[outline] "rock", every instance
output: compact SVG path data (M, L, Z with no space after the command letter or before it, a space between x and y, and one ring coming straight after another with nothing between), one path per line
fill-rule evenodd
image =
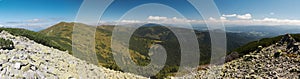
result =
M9 35L11 34L4 32L6 31L2 31L0 34L0 39L1 37L5 39L12 40L16 49L10 50L1 50L0 48L0 79L4 78L5 79L24 79L22 78L29 79L60 79L58 78L65 79L93 79L91 78L98 79L114 79L118 78L139 79L147 79L144 77L132 74L115 71L107 69L101 66L99 67L92 64L88 64L88 63L73 56L68 54L68 52L62 51L36 43L35 42L24 37Z
M298 53L298 50L297 52L293 51L290 52L286 49L287 43L282 43L279 45L275 45L275 44L262 48L258 53L257 51L249 52L249 54L245 55L244 56L226 63L222 65L216 66L212 66L211 65L209 69L204 69L194 72L190 72L192 73L196 73L195 75L187 74L181 77L171 77L169 78L180 79L208 79L206 78L217 79L221 78L228 79L236 78L255 79L278 79L276 78L283 79L298 79L300 78L299 73L300 75L300 63L299 65L300 56L297 54L290 54L293 53ZM214 71L217 70L220 69L220 71ZM222 74L217 74L217 73L221 73ZM287 41L282 41L285 42Z
M21 62L21 65L25 65L29 64L28 60L22 60L18 61Z
M33 66L31 66L30 69L34 71L37 70L37 67Z
M7 62L7 56L4 54L0 54L0 64Z
M226 55L225 62L227 62L231 61L239 57L239 54L236 52L232 52L234 53L230 53L227 57Z
M30 69L30 65L29 64L21 68L22 71L25 72L29 70Z
M15 70L16 69L20 69L21 67L21 63L20 62L16 62L14 65Z
M288 71L293 72L298 72L300 70L296 68L293 68Z
M281 55L282 51L281 50L277 50L279 51L274 53L274 57L277 58Z
M250 60L255 59L259 58L255 55L245 55L244 58L245 58L244 61L252 61Z
M61 77L58 78L64 79L68 79L73 78L75 77L71 74L73 73L65 73L59 76Z
M34 61L39 61L40 60L37 56L33 55L29 57Z
M0 54L0 59L2 60L6 60L7 58L8 57L4 54Z

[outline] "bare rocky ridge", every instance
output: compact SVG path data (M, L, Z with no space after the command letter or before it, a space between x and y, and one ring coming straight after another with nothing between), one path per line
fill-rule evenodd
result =
M15 49L9 50L4 50L0 49L0 79L20 78L33 79L45 79L43 78L52 79L107 79L145 79L145 77L135 75L128 73L124 73L117 71L115 71L94 65L81 60L68 54L67 51L62 51L45 46L42 45L35 42L24 37L18 36L14 36L8 33L9 32L2 31L0 34L0 38L11 40L14 42Z
M257 50L251 53L240 58L224 64L219 66L211 66L206 69L201 70L194 73L194 75L189 74L183 77L177 77L175 78L193 79L197 79L202 78L207 79L213 78L211 79L220 78L229 78L227 79L236 78L254 78L263 79L268 78L275 79L279 78L280 79L299 79L300 77L300 61L299 42L295 42L291 37L290 41L285 39L290 39L285 37L280 42L264 48L260 46L259 46Z

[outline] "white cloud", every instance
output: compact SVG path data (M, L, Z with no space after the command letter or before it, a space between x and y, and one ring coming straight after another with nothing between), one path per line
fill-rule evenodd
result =
M240 19L247 20L252 18L252 15L248 13L243 15L233 14L226 14L228 15L224 14L222 15L222 19L229 18L236 18Z
M226 17L231 17L235 15L233 14L230 15L232 16L226 15L222 15L222 16L218 18L210 17L206 20L192 20L183 18L173 17L169 18L164 16L150 16L145 20L144 21L138 20L121 20L119 24L140 23L156 23L171 24L175 24L173 25L180 24L188 24L186 23L195 24L204 24L206 23L217 24L221 22L222 22L226 25L237 25L241 26L252 25L271 25L269 26L278 25L300 25L300 20L283 19L273 18L254 19L253 20L251 14L237 15L237 13L235 19L228 18Z
M197 23L198 20L191 20L183 18L174 17L170 18L162 16L150 16L146 19L148 20L144 22L147 23L158 23L173 24L178 24L193 23Z
M37 19L30 19L30 20L16 21L10 21L5 23L11 24L15 24L28 23L42 23L49 22L47 20Z
M34 19L20 20L15 20L3 22L4 23L0 24L0 28L1 27L4 25L5 27L18 28L23 28L36 30L37 29L47 28L48 27L61 21L62 19L60 21L56 20L53 20L53 18L45 19L46 18L42 19L38 18L32 18Z
M122 20L119 22L126 23L140 23L142 21L136 20Z
M226 17L236 17L238 15L236 14L232 14L226 15L224 14L221 16Z
M20 28L20 27L25 28L42 28L42 27L50 25L51 24L12 24L8 25L5 26L9 27Z
M262 20L259 21L279 21L279 19L275 18L265 18Z
M168 17L155 16L150 16L149 15L148 20L166 20L167 18Z
M262 18L264 19L259 19L243 20L231 20L225 19L227 20L220 20L222 19L218 20L217 19L213 20L208 20L205 22L210 22L212 24L217 24L219 21L219 23L222 22L226 25L236 25L240 26L255 25L264 25L268 26L281 25L300 25L300 20L283 19L274 18Z
M220 20L226 20L228 18L224 17L220 17Z
M262 25L300 25L300 20L294 20L288 19L284 19L270 18L265 18L260 20L254 19L253 21L256 23L260 23Z
M211 17L209 17L209 20L213 21L217 20L215 18Z
M239 19L242 19L247 20L252 18L252 15L248 13L243 15L239 15L235 16Z
M44 20L38 19L33 19L25 21L26 22L33 23L44 22Z

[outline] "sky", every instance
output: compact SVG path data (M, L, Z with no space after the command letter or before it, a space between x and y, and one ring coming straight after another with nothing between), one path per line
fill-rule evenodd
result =
M169 24L191 23L194 24L202 24L206 22L222 22L226 25L234 25L238 26L249 25L266 25L270 26L283 25L300 25L300 1L298 0L214 0L216 6L219 11L220 16L216 17L209 17L208 19L204 19L193 6L186 0L116 0L109 5L101 18L101 24L113 24L118 23L122 24L131 23L146 23L153 22ZM75 21L79 10L84 0L0 0L0 27L7 27L24 28L36 31L44 29L62 21L71 22Z

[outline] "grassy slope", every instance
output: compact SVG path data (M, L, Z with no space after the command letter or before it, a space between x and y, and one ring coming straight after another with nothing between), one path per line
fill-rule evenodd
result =
M164 27L157 26L153 26L151 27L147 27L139 28L134 34L131 38L130 43L130 53L134 60L136 62L140 65L147 65L150 61L150 59L148 55L148 49L150 48L151 44L154 44L156 40L157 41L162 41L161 44L166 48L168 53L167 64L157 77L161 78L167 75L171 72L176 72L180 61L180 51L178 41L177 39L172 32L168 29ZM104 25L105 26L101 26L97 27L95 42L96 42L96 49L97 55L99 62L99 64L105 67L112 68L110 69L120 70L115 63L111 52L111 36L114 26ZM71 35L74 23L68 23L62 22L42 31L40 31L40 33L45 34L49 36L56 37L60 37L65 38L71 40L72 36L73 35ZM209 33L207 32L197 32L198 41L200 46L201 54L201 62L199 63L204 64L209 63L210 55L210 44ZM245 36L244 34L240 34L228 33L227 37L228 41L228 46L230 50L234 49L254 39L253 37L249 36ZM241 40L239 41L235 41L236 39ZM126 29L122 31L125 31L126 34ZM179 30L183 30L185 29L181 29Z
M241 56L242 56L251 52L255 51L258 47L259 46L261 46L266 47L272 45L270 44L274 44L276 43L282 39L283 35L279 35L281 36L278 36L270 38L264 38L257 41L254 41L240 47L232 51L234 52L238 52L240 57ZM291 34L294 39L299 42L300 40L300 34Z
M110 26L102 26L104 27L99 27L96 29L95 38L96 46L95 46L97 57L99 61L99 64L105 67L112 68L110 69L120 70L116 65L113 59L113 57L111 51L110 44L111 46L111 32L113 28ZM72 40L72 30L75 23L68 23L62 22L60 23L55 25L51 27L44 30L40 31L41 34L45 34L49 36L58 37L62 37L67 39ZM136 51L130 50L132 52L130 52L134 58L135 59L141 59L147 58L144 56L139 54L134 52ZM90 26L82 24L77 23L76 25L82 26L85 27L90 27ZM141 61L135 60L137 62L143 62L145 61ZM82 38L85 38L85 35L82 35ZM82 49L78 48L79 51L84 49ZM81 47L84 48L84 47L85 46ZM95 28L90 28L93 29ZM72 50L71 48L70 50Z

